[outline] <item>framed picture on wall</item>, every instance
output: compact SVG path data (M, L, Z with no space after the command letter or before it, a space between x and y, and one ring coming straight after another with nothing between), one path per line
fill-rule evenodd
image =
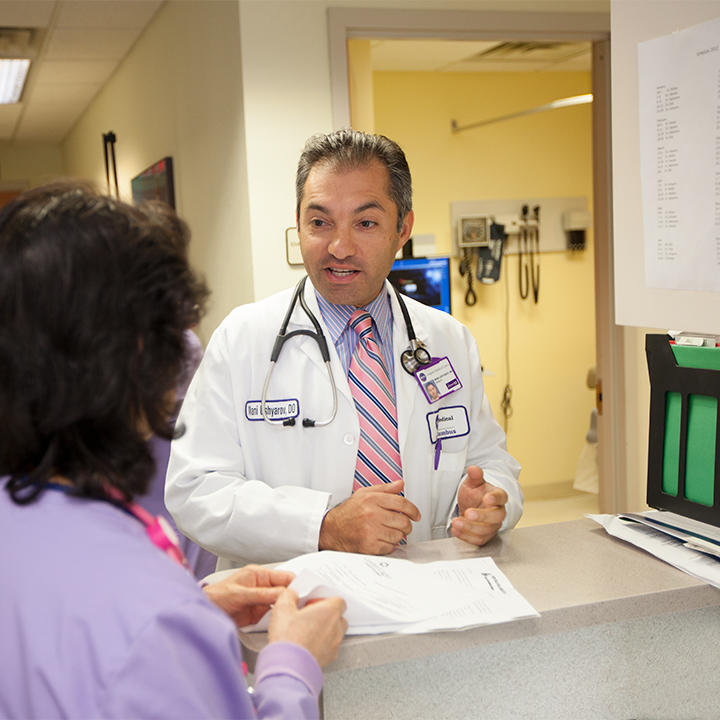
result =
M303 265L302 255L300 249L300 242L296 227L290 227L285 230L286 253L286 257L288 265L293 266L299 266Z
M173 158L168 156L160 160L147 168L131 179L131 185L132 199L135 204L148 200L160 200L175 208L175 198L173 168Z

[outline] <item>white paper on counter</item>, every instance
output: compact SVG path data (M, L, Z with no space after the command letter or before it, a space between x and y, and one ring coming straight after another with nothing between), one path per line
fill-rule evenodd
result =
M519 618L537 616L537 612L513 587L491 558L476 558L420 564L405 559L329 551L301 555L276 567L291 571L297 575L291 584L302 602L313 598L341 595L347 603L348 634L419 633L440 630L456 630L472 626L505 622ZM267 630L269 613L256 625L243 628L246 632Z
M682 540L635 521L623 519L615 515L605 514L588 514L587 517L602 525L609 534L643 549L679 569L713 586L720 588L720 561L705 553L688 547Z
M661 511L655 510L642 513L626 513L618 515L622 519L634 520L680 540L688 547L720 558L720 530L716 527L687 518L668 511Z

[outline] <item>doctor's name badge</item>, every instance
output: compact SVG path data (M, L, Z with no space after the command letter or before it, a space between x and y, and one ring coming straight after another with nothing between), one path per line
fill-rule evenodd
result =
M431 444L435 444L436 442L455 437L460 437L469 434L470 428L467 410L464 406L452 406L440 408L438 411L428 413L426 417L429 431Z
M281 400L265 400L265 416L268 420L275 421L282 421L296 418L299 414L299 399L283 399ZM246 419L252 421L263 421L262 404L261 400L246 401L245 408Z
M448 357L433 358L430 364L420 367L414 374L419 385L429 403L433 403L450 394L462 388L462 384L456 374Z

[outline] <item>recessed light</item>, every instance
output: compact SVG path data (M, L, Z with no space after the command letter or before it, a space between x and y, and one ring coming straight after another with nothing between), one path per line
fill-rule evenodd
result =
M7 104L19 102L25 83L30 65L30 59L0 59L0 104Z

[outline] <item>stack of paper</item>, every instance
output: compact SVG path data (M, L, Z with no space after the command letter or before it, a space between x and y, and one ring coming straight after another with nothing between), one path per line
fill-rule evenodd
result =
M720 588L720 564L718 556L720 548L720 531L716 528L664 511L651 511L643 514L630 513L618 516L606 514L590 515L586 516L604 527L609 534L631 543L641 548L681 570L707 583Z
M341 595L347 603L348 634L419 633L497 623L539 615L532 606L516 591L491 558L476 558L420 564L397 558L328 551L299 556L277 567L281 569L292 571L296 576L291 585L303 601L315 598ZM269 613L257 625L242 628L246 631L265 631L268 624Z

